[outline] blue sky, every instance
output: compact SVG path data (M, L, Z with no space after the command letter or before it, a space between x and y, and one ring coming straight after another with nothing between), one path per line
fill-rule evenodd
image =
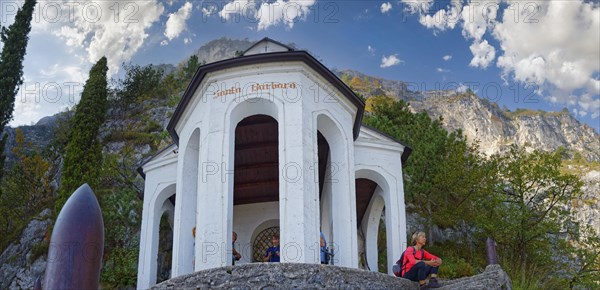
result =
M76 103L90 67L102 55L108 56L111 76L118 77L120 63L127 62L142 64L179 63L204 43L220 37L258 39L269 37L284 43L294 42L300 49L308 49L329 68L354 69L370 75L409 82L411 89L427 90L462 87L470 87L480 95L511 109L522 108L559 111L566 107L581 121L600 131L600 10L598 1L507 1L503 0L473 1L464 0L444 1L423 0L381 1L332 1L306 0L250 1L246 0L210 1L56 1L40 1L37 8L25 63L25 85L17 99L13 125L31 124L43 117L57 112ZM7 25L13 21L15 8L22 5L22 1L3 1L0 7L0 24Z

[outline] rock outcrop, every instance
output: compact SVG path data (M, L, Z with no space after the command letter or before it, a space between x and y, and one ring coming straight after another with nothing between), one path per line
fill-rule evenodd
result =
M0 256L0 289L32 289L38 277L42 280L42 276L45 271L47 257L39 252L41 251L35 247L40 247L52 222L50 209L46 209L30 222L21 234L20 240L12 243L7 248Z
M151 288L156 290L177 289L418 289L418 283L405 279L393 277L385 274L363 270L326 265L310 264L264 263L255 263L237 266L217 268L201 271L167 280ZM507 275L498 265L487 266L485 272L475 276L456 280L442 281L442 289L511 289L510 282Z
M498 264L494 265L488 265L483 273L470 277L468 277L452 280L443 281L440 290L458 289L467 290L474 289L472 290L487 289L505 289L509 290L512 289L512 284L510 279L506 273Z

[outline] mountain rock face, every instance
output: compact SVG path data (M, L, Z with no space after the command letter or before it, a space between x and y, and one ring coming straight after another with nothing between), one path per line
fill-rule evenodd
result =
M234 40L226 38L222 38L213 40L200 47L194 54L197 55L200 61L205 61L206 63L210 63L234 57L236 56L236 52L242 52L249 48L254 42L249 40L246 38L242 40Z
M600 161L600 135L593 128L580 122L564 110L560 112L551 112L524 110L518 110L513 112L500 108L497 104L485 99L480 98L471 92L458 93L454 91L410 91L410 86L401 81L395 81L369 76L353 70L343 70L335 72L340 78L343 74L362 79L367 79L372 83L376 80L380 87L371 87L359 92L369 96L379 90L387 95L408 102L414 112L426 111L431 118L443 117L443 126L450 131L461 129L469 141L479 140L482 152L488 155L505 152L513 144L524 147L529 150L538 149L550 151L563 147L573 152L578 152L589 161Z
M35 249L40 246L44 239L49 236L48 229L52 222L50 209L46 209L30 222L23 231L19 240L12 243L7 248L0 256L0 289L33 289L35 281L39 278L43 281L42 277L45 271L47 257Z
M62 113L57 114L57 115L45 117L39 120L35 125L23 126L17 127L23 132L26 142L30 142L34 148L43 148L47 146L52 138L57 121L59 117ZM16 128L9 127L5 127L4 132L7 136L7 143L4 149L4 153L7 157L6 162L6 167L9 168L16 161L16 157L12 153L12 149L16 144Z
M524 147L529 150L538 149L546 151L552 151L562 147L574 152L578 152L589 161L600 161L600 135L587 125L581 123L570 115L568 111L556 112L548 112L524 110L519 110L512 112L500 109L497 104L482 99L471 93L468 93L427 97L420 99L408 100L412 108L418 111L426 111L430 116L435 117L443 116L444 126L450 131L461 129L469 140L479 140L482 152L488 155L506 152L509 147L514 144Z

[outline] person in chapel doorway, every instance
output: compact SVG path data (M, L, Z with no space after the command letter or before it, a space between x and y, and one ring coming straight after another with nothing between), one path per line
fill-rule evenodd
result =
M420 289L424 289L437 288L441 286L437 280L437 275L439 267L442 263L442 259L424 250L423 248L426 243L426 234L423 232L417 232L412 235L412 246L408 246L404 254L404 259L401 265L405 265L402 268L402 277L410 280L419 282ZM426 278L430 275L429 283L426 285Z
M265 262L280 262L280 254L279 239L279 235L275 233L272 237L272 242L273 246L269 247L266 251L266 253L263 260Z
M320 235L320 260L321 264L328 264L329 257L328 256L327 243L324 235L321 230Z
M193 227L192 231L193 245L193 251L195 251L195 243L196 231L196 227ZM192 268L196 267L195 266L195 253L193 256L194 258L192 260Z
M239 261L241 259L241 255L235 248L235 243L237 239L237 234L234 230L232 233L232 265L235 265L235 261Z

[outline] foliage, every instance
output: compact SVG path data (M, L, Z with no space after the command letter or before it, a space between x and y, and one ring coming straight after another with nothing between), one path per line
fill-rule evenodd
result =
M89 78L84 87L81 99L75 110L75 114L72 120L68 143L66 147L61 185L55 206L55 214L57 215L69 196L84 183L88 183L92 189L96 189L98 184L99 168L102 163L102 148L98 138L98 134L100 127L104 122L107 105L107 79L106 75L108 70L106 57L102 57L91 69L89 74Z
M379 95L381 96L372 96L367 99L366 98L365 111L371 113L372 113L374 109L374 107L379 106L380 106L384 103L386 103L389 105L393 104L394 100L394 99L391 98L384 95Z
M357 76L356 76L351 79L349 84L353 89L362 90L364 89L365 85L365 84L362 79Z
M1 136L5 126L12 120L13 116L15 98L20 86L23 82L23 62L29 37L28 35L31 29L31 21L33 12L36 4L36 0L26 0L22 7L17 10L14 23L7 28L0 26L0 38L3 44L2 50L0 54L0 134ZM4 174L4 166L5 160L4 151L8 136L4 135L0 140L0 182Z
M378 255L377 266L378 272L383 273L387 273L387 246L386 242L387 238L386 235L387 235L385 222L384 218L384 214L382 212L382 217L379 222L378 231L377 243L378 249Z
M475 195L484 194L487 183L487 165L479 155L476 144L470 146L460 131L449 133L442 127L442 119L433 120L424 112L413 114L405 102L401 101L391 101L373 102L373 113L364 117L364 123L380 130L408 144L413 151L404 169L406 200L414 206L412 210L427 218L426 229L432 229L435 223L444 227L448 227L458 224L462 221L470 221L469 208ZM431 233L428 240L430 244L435 243Z
M439 277L452 279L457 278L471 276L483 271L487 263L483 254L485 253L484 245L470 243L466 243L463 241L454 241L450 240L437 243L433 246L427 248L428 251L443 259L443 264L440 268Z
M39 243L34 245L33 246L31 250L31 255L27 258L29 258L29 263L33 263L35 261L40 257L48 252L49 246L49 241L47 240L43 240Z
M137 278L139 239L138 233L141 223L142 204L138 196L140 189L135 186L136 173L131 170L133 160L131 147L121 155L113 154L105 155L101 173L101 183L97 192L100 197L100 203L102 208L104 223L111 226L105 228L105 243L103 265L103 270L101 274L101 284L107 288L122 288L135 286Z
M582 183L575 175L561 173L561 164L564 152L560 150L551 153L538 151L528 153L514 145L506 155L495 155L490 158L497 171L497 181L494 189L489 196L480 200L482 210L477 218L479 227L484 235L495 239L505 262L503 265L511 277L529 276L533 274L539 277L546 287L559 278L555 275L565 267L556 261L562 257L568 257L570 253L566 237L577 231L578 227L571 213L571 201L579 198L581 194L580 188Z
M439 276L443 278L452 279L464 277L472 276L476 274L474 267L463 258L457 257L458 258L447 259L449 258L444 259L443 266L439 268Z
M21 231L24 226L36 215L46 207L53 202L53 188L52 184L57 172L58 164L53 162L35 149L31 143L26 141L22 131L19 129L16 130L16 145L12 150L17 158L17 161L8 173L2 184L3 191L0 194L0 227L0 249L4 249Z
M151 65L146 66L132 65L123 65L125 70L125 77L119 82L120 89L118 90L117 97L118 105L124 110L128 109L129 105L135 103L139 100L143 100L151 98L161 89L160 82L163 76L163 71L155 68Z
M564 268L567 272L565 276L568 278L568 289L581 288L590 289L597 288L600 284L600 236L591 228L587 225L581 225L580 230L572 234L571 239L569 244L571 256L571 263Z

